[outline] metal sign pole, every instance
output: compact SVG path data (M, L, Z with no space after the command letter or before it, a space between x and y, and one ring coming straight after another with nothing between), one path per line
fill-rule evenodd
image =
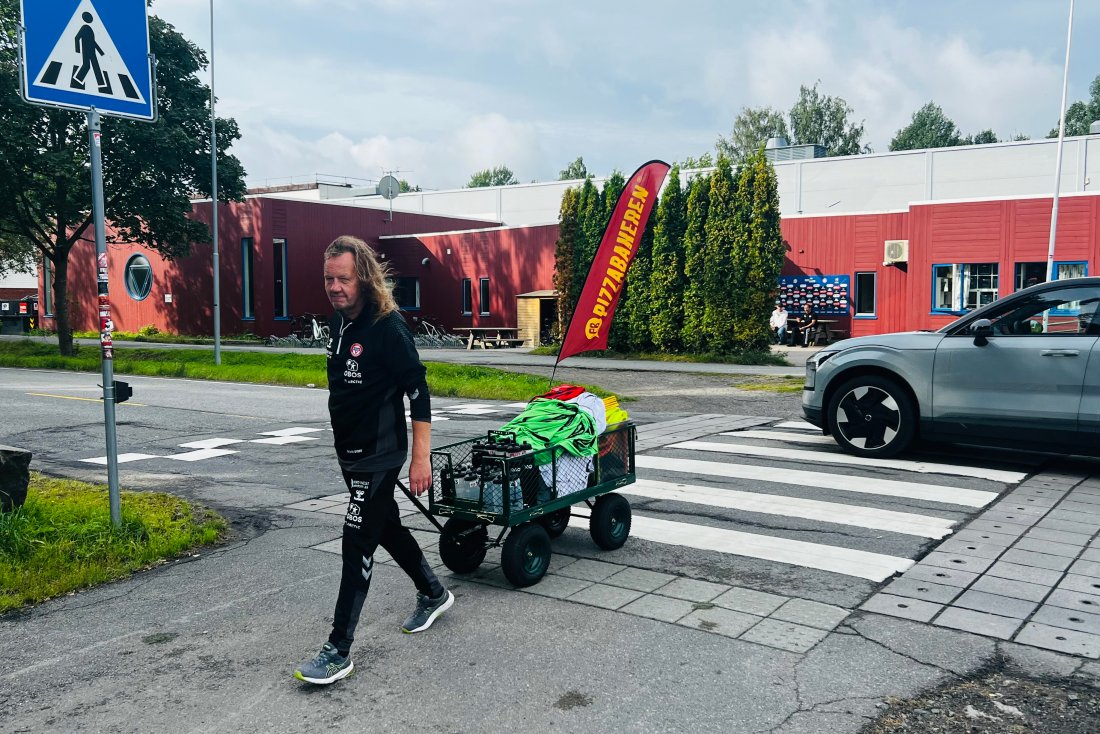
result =
M212 256L213 278L213 320L215 365L221 365L220 273L218 216L217 175L217 148L214 81L214 2L210 0L210 31L211 35L210 54L210 94L211 116L211 162L212 238L213 252Z
M110 311L106 246L102 165L100 140L101 136L99 111L93 107L87 111L91 165L92 203L97 262L97 277L99 312L101 331L103 398L105 425L110 512L112 525L117 528L121 526L121 514L119 489L114 380L113 375L113 347L112 338L113 324Z

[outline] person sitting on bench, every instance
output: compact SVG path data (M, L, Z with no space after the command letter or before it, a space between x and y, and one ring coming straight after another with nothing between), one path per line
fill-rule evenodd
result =
M810 303L804 303L802 312L798 316L796 322L796 329L795 342L800 343L804 346L810 346L818 329L818 319Z

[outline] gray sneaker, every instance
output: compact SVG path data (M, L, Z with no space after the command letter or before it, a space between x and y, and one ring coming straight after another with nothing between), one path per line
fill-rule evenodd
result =
M326 685L351 675L354 670L354 665L349 656L341 656L331 643L326 642L318 655L295 670L294 677L299 680L319 685Z
M444 590L443 594L434 599L418 592L415 612L403 623L402 631L406 633L415 633L428 629L439 616L454 604L454 595L448 590Z

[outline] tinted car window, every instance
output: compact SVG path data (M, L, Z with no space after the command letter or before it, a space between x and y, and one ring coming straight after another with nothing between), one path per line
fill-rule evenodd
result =
M994 334L1023 336L1042 335L1058 335L1071 336L1100 334L1100 320L1096 316L1097 308L1100 303L1100 290L1093 287L1073 287L1039 293L1005 303L1001 309L993 309L984 315L992 322Z

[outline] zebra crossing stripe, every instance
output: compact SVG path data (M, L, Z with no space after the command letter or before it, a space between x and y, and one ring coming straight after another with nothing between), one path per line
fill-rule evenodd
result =
M638 539L777 562L836 573L880 582L913 566L915 561L904 558L833 546L729 530L708 526L656 519L634 514L631 521L630 536ZM577 513L582 517L589 513Z
M828 473L824 472L789 469L779 470L773 467L641 455L636 457L636 466L639 468L760 481L903 498L980 508L997 498L997 493L957 487Z
M820 433L821 429L818 427L805 421L786 421L775 424L775 428L789 428L813 431Z
M860 457L844 453L780 448L767 448L767 458L871 467L890 468L923 473L932 473L971 477L1011 484L1019 483L1026 478L1027 473L962 465L946 464L900 459L879 459ZM669 445L669 449L683 449L759 456L763 449L758 445L696 441L687 441Z
M761 439L790 442L826 445L837 445L833 437L822 435L812 435L804 433L796 433L780 431L756 430L723 432L719 435L726 436Z
M949 519L860 506L783 496L738 491L695 485L687 485L639 478L635 483L620 490L624 494L652 499L682 502L773 515L792 517L937 539L950 535L955 521Z

